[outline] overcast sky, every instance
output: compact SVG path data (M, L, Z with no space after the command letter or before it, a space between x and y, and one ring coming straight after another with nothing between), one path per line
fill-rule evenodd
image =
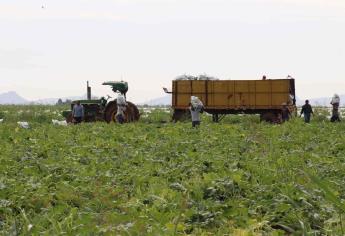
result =
M129 99L135 102L141 102L164 95L162 86L171 87L171 80L182 74L198 75L204 73L224 79L259 79L265 74L269 78L285 78L289 74L297 80L297 96L303 99L324 96L330 96L334 93L345 93L345 0L339 0L20 0L0 0L0 92L15 91L27 99L35 99L86 94L85 83L89 80L96 95L112 94L111 89L100 85L103 81L124 79L129 82L130 89L128 95Z

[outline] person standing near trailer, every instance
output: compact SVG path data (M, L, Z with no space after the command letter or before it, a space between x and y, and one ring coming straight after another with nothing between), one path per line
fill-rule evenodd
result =
M315 114L313 112L313 110L310 104L309 105L309 100L306 100L305 103L306 104L302 106L302 108L300 116L301 117L303 113L304 115L305 124L306 123L310 123L311 114Z
M126 100L124 96L125 95L120 94L117 98L117 107L116 120L119 124L123 124L125 121L125 113L127 106Z
M199 98L194 96L191 96L190 109L192 121L192 128L200 126L201 121L200 116L201 112L202 114L203 112L204 107L203 104Z
M336 121L340 122L339 108L340 104L340 99L339 95L335 94L334 95L332 99L330 104L332 105L333 109L332 108L332 113L331 122L336 122Z
M78 124L82 122L84 117L84 109L83 105L80 104L80 101L77 101L75 105L74 104L72 112L73 122L74 124Z
M291 113L286 103L283 103L282 106L282 122L285 122L290 120L291 114Z

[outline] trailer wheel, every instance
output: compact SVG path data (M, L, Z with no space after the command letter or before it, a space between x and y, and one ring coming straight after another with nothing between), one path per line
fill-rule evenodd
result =
M281 124L282 122L282 118L281 113L272 111L268 111L268 112L261 113L260 116L260 121L263 121L275 124Z
M212 114L212 121L218 123L219 121L219 115L217 114Z
M172 121L174 122L190 120L191 119L191 115L189 111L190 110L185 110L175 109L173 113Z

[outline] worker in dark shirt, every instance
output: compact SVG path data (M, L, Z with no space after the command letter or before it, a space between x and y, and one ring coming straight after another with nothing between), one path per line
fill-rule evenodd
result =
M310 123L311 114L315 114L313 112L313 110L310 104L309 105L309 100L306 100L305 103L306 104L302 106L301 115L300 115L301 117L303 113L304 115L305 124L306 123Z

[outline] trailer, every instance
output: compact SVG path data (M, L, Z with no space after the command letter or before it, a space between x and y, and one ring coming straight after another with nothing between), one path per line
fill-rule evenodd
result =
M259 114L262 120L275 123L281 123L282 106L287 106L291 113L295 113L296 109L295 79L290 78L286 79L252 80L172 80L172 91L170 92L165 89L165 92L172 94L173 121L179 121L183 119L188 115L191 96L197 96L203 103L205 108L205 112L212 114L213 121L217 122L223 117L228 114Z

